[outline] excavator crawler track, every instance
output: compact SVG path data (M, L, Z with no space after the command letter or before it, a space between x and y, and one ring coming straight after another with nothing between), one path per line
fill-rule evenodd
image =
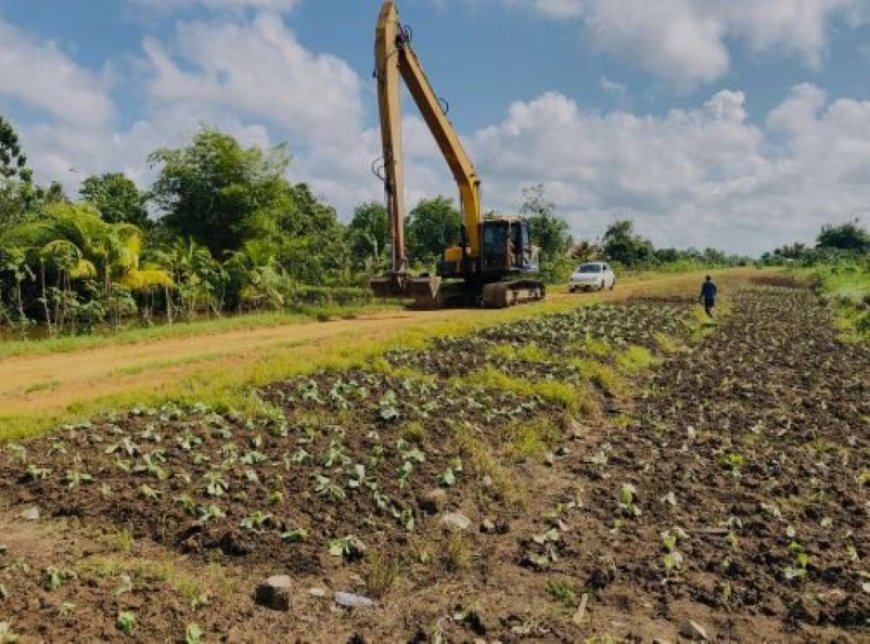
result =
M514 305L543 299L545 295L545 285L541 282L533 280L520 280L516 281L505 281L486 284L482 289L481 300L482 305L487 308L506 308Z

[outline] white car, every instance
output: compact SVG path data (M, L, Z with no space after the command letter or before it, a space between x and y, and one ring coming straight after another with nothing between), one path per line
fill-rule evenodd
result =
M589 262L579 265L570 278L569 285L570 292L574 292L581 289L586 290L602 290L606 288L613 289L616 282L616 278L610 266L605 262Z

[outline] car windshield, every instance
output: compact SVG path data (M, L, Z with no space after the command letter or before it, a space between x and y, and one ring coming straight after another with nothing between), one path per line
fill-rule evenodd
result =
M602 268L600 264L584 264L579 267L577 272L582 273L598 273L602 272Z

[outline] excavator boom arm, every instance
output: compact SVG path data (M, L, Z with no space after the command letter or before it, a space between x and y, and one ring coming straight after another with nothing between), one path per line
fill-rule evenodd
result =
M448 119L411 46L406 33L401 27L394 0L384 0L377 27L376 48L376 67L388 203L393 238L394 270L398 270L404 258L404 243L403 228L404 216L400 97L399 76L403 79L449 167L459 188L467 244L471 258L480 257L479 223L481 218L480 197L480 180L454 128Z

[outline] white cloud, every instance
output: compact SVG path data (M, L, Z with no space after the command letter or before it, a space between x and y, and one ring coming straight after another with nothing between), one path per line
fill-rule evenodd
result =
M114 114L113 105L106 86L106 81L96 74L78 65L52 42L39 42L0 19L0 98L13 99L27 106L49 114L61 121L82 127L101 126L111 121Z
M577 19L582 21L586 35L597 48L644 70L682 89L688 89L720 78L730 68L731 56L728 45L733 40L744 42L751 52L797 56L810 68L819 68L824 58L832 22L839 18L852 27L867 21L870 16L870 1L862 0L732 0L717 2L705 0L535 0L503 0L508 6L525 6L553 19Z
M673 110L662 117L640 116L623 112L589 113L561 94L551 92L533 101L514 103L502 123L477 132L469 141L489 199L485 206L509 211L518 207L522 186L542 181L575 232L586 237L599 236L609 222L626 217L635 219L641 232L651 236L657 245L715 247L759 253L795 239L812 240L822 224L845 220L870 201L870 102L842 100L829 103L819 88L799 85L770 115L763 130L749 122L742 91L721 91L695 110ZM773 145L776 137L784 137L784 146Z
M312 144L340 145L359 136L363 114L360 79L347 63L333 56L313 53L302 47L276 14L263 13L250 23L222 23L196 22L179 24L170 48L178 53L176 60L162 43L152 39L146 40L144 47L154 72L148 91L154 100L167 103L182 102L224 107L243 116L267 119L296 138Z

